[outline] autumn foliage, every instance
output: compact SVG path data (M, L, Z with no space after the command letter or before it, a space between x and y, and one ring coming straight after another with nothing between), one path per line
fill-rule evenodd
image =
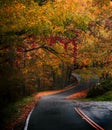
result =
M110 73L112 74L112 34L112 3L108 0L103 0L102 2L99 0L81 0L83 1L75 0L59 0L51 1L49 0L42 3L40 1L32 0L13 0L11 1L7 0L5 1L1 0L0 3L0 91L1 95L0 101L4 106L9 102L13 102L25 96L41 90L55 89L64 87L68 84L72 83L71 78L71 74L75 67L80 69L84 67L92 67L97 69L102 67L102 71L106 69ZM101 7L101 9L98 8Z

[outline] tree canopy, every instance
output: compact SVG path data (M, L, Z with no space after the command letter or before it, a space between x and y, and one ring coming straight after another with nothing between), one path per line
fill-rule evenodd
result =
M12 101L24 96L34 93L36 91L48 89L53 89L65 86L71 82L71 73L74 69L79 68L79 69L92 67L101 70L99 75L105 70L112 74L112 9L112 2L109 0L69 0L46 0L42 1L38 0L26 0L28 1L20 0L0 0L0 82L1 86L0 90L2 99L4 99L7 103L6 95L9 97L8 100Z

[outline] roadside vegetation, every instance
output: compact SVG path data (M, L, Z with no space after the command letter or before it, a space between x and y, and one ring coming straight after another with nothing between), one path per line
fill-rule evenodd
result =
M109 92L105 92L104 94L91 99L91 100L98 101L112 101L112 91L107 91Z
M112 77L109 75L106 76L105 74L106 77L104 79L104 75L103 78L102 76L100 82L95 86L94 86L90 88L88 93L87 96L88 99L99 101L112 101Z
M97 68L84 68L80 70L80 69L75 70L75 72L81 75L81 81L84 82L82 81L89 83L89 79L90 80L95 78L97 81L96 85L91 85L88 90L84 97L85 98L80 97L78 98L85 101L89 101L89 100L93 101L97 100L95 101L110 101L112 100L111 96L112 98L112 76L108 69L104 68L106 69L99 68L95 69Z
M31 97L26 97L22 99L21 100L14 103L12 103L8 105L2 110L1 111L1 117L5 117L6 118L2 118L1 123L1 128L3 127L4 129L9 130L10 130L14 127L19 123L23 122L24 123L26 117L28 113L31 110L35 103L35 101L34 97L33 97L29 96ZM22 126L20 128L24 126L24 125L23 123ZM30 105L33 103L33 106ZM27 112L26 114L24 113ZM20 116L22 115L23 117Z

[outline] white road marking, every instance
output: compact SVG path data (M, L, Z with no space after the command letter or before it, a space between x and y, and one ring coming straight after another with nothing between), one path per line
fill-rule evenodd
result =
M34 107L30 112L26 120L26 121L25 125L24 130L27 130L30 117L34 109Z

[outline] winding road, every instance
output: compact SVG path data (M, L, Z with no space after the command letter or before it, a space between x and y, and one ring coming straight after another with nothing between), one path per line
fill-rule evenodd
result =
M97 81L95 80L91 80L89 83L85 82L81 82L75 87L64 92L47 96L42 97L37 105L32 112L28 119L25 127L24 130L95 130L95 128L92 126L75 111L75 108L78 107L82 109L91 119L95 121L106 130L112 130L112 112L111 110L107 113L107 109L105 108L104 110L104 105L103 104L103 109L100 108L100 109L99 113L96 112L98 110L97 106L100 104L90 104L88 102L86 103L80 101L70 100L65 100L66 97L76 92L78 92L87 88L91 85L96 84ZM95 109L95 105L96 105L96 110L94 113L93 107L93 105ZM109 115L105 117L105 112ZM100 130L101 129L96 129L98 130ZM104 111L100 111L102 110ZM100 113L101 112L101 115ZM98 115L99 114L99 117Z

